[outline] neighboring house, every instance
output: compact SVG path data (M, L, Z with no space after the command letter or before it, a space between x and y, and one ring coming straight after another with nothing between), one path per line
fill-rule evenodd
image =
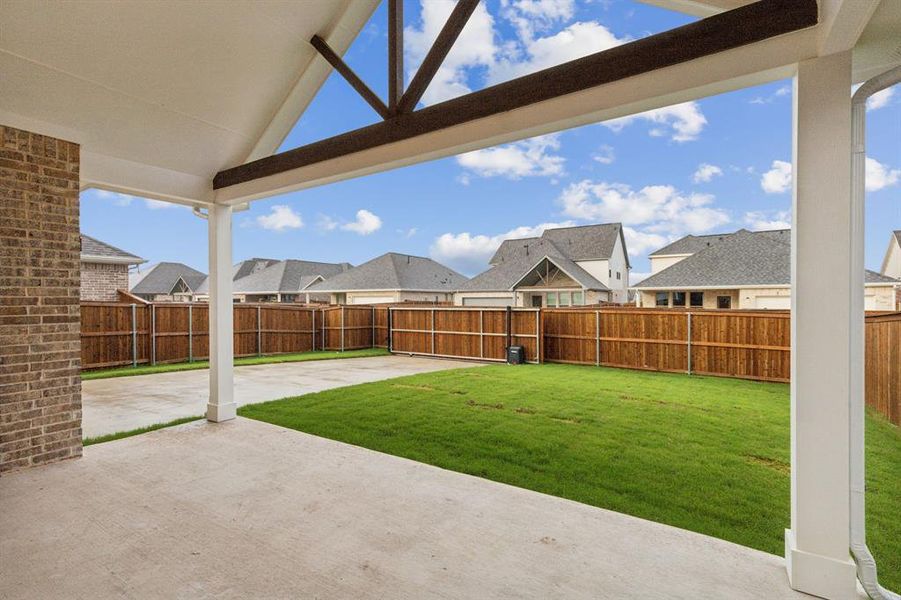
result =
M80 296L81 301L117 301L117 290L128 290L129 284L129 270L132 266L146 263L144 259L81 233L80 269L81 273Z
M283 260L260 258L253 258L235 264L233 272L233 298L235 302L329 302L329 294L315 294L308 291L308 287L351 269L352 265L348 263L328 263L293 259ZM196 300L209 301L208 278L199 287L195 295Z
M455 296L455 304L466 306L488 306L547 307L574 306L604 302L626 303L628 299L628 283L630 266L621 224L611 223L552 229L545 230L541 237L505 240L490 261L490 268L462 285Z
M883 262L881 271L882 275L901 280L901 235L901 230L896 230L892 232ZM895 287L895 310L901 311L901 281Z
M187 302L192 300L195 292L207 277L205 274L181 263L169 262L161 262L131 274L129 278L129 289L132 294L149 302Z
M387 253L365 263L310 287L308 291L323 294L328 293L332 304L372 304L414 301L448 302L453 299L453 293L466 281L465 277L432 259L395 253Z
M633 287L637 291L636 304L643 307L686 307L732 309L789 309L791 301L791 231L787 229L755 232L742 229L734 233L700 236L686 236L651 254L652 275ZM893 306L893 288L899 281L872 271L866 271L865 309L870 310L891 310Z

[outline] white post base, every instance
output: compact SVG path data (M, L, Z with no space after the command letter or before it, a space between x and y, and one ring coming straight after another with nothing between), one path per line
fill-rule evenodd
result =
M789 529L785 529L785 553L786 567L791 587L795 590L830 600L857 600L861 598L857 589L856 566L852 559L842 561L826 556L809 553L798 549L793 532Z
M237 405L234 401L226 404L216 404L208 403L207 408L206 417L208 421L218 423L236 418L237 414Z

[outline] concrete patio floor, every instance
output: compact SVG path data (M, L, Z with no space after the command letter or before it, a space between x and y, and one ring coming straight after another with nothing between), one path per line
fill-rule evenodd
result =
M665 598L789 599L809 597L790 590L781 558L717 539L250 420L240 418L223 424L193 423L86 448L84 458L6 475L0 484L0 597L9 598Z
M208 398L209 370L186 371L83 381L83 435L89 437L130 430L171 420L205 414ZM340 387L426 372L477 366L472 362L391 355L349 359L340 359L235 367L235 399L239 406Z

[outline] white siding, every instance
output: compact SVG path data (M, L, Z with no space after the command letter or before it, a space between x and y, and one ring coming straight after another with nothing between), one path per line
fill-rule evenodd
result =
M893 235L884 261L882 274L898 279L901 279L901 248Z
M673 265L692 255L689 254L680 254L682 255L652 256L650 257L651 269L651 273L655 274Z

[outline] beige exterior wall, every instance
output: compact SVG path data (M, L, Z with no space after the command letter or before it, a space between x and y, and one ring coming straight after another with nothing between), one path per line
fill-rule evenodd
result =
M416 302L453 302L454 293L443 292L386 291L370 291L361 290L339 294L331 294L331 304L374 304L387 303Z
M0 408L0 472L76 457L82 454L80 356L80 243L79 220L79 145L0 125L0 156L4 163L0 173L0 350Z
M897 279L901 279L901 247L893 234L882 266L882 274Z
M650 256L651 272L652 274L656 274L666 268L673 265L690 256L690 254L684 254L680 255L656 256Z
M86 262L81 262L80 266L81 272L80 299L84 301L117 301L117 289L128 290L128 265Z
M704 293L703 304L702 308L709 309L717 309L717 298L720 296L727 296L731 298L731 308L738 308L739 300L739 290L696 290ZM656 308L656 295L657 291L638 291L636 299L636 304L641 307L652 308ZM686 308L690 308L690 296L688 296L689 290L677 290L680 291L686 291L687 296L686 301ZM672 301L671 292L666 292L670 294L670 304Z
M767 302L767 299L776 298L784 299L790 302L791 291L789 286L774 288L742 288L738 290L696 290L704 293L704 308L717 309L717 297L727 295L732 297L732 309L757 309L764 308L763 304L767 303L772 307L776 302ZM865 289L865 310L875 310L889 311L895 309L894 289L892 285L884 285L876 286L868 285ZM655 307L656 291L639 291L637 301L637 305L642 307L651 308Z

